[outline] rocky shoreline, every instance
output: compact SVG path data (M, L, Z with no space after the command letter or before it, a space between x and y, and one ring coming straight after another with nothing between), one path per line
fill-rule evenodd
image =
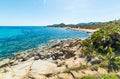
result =
M105 74L109 73L104 69L102 68L98 68L97 72L94 66L96 66L95 62L96 63L99 63L100 60L96 58L93 59L89 62L86 61L86 57L80 57L81 44L80 46L80 44L82 40L80 39L68 39L66 40L60 40L55 43L51 45L40 47L33 49L21 52L17 54L13 57L5 59L0 62L0 79L81 79L83 76L88 75L94 75Z

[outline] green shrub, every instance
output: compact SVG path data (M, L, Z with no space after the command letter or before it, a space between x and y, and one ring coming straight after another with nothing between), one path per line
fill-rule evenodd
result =
M105 66L107 67L109 71L114 71L112 70L116 71L120 70L120 55L119 57L120 53L119 54L120 50L120 26L115 26L114 24L110 26L107 26L92 34L90 38L88 38L82 42L81 43L82 48L81 51L82 52L81 56L86 56L87 58L88 63L93 57L98 56L98 58L102 59L104 63L101 63L100 66L105 67ZM104 60L109 60L106 62L104 62ZM99 57L100 56L102 57Z
M91 70L96 71L98 71L99 67L100 66L96 65L92 67Z
M119 69L120 71L120 56L113 56L109 59L109 63L108 66L109 72L112 71L116 71L116 73Z
M109 63L109 60L102 60L104 61L100 63L100 67L104 68L108 68L107 67Z
M88 75L78 79L119 79L119 77L115 74L103 74L98 76L92 75Z
M105 75L101 75L101 79L119 79L117 75L107 74L103 74Z

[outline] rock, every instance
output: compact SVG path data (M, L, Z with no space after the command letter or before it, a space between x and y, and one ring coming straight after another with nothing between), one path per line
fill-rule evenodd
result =
M60 61L62 62L58 62L57 67L62 67L60 66L65 65L65 62L64 61Z
M28 61L22 62L17 65L10 67L8 67L12 69L8 69L10 70L5 73L0 73L0 79L23 79L27 77L29 72L30 67L33 62L32 60ZM2 74L2 75L1 76L1 74Z
M65 44L64 47L69 47L69 44Z
M18 59L19 62L22 62L24 60L22 59Z
M75 78L76 79L81 79L81 78L84 74L80 71L75 72L77 71L71 71Z
M95 64L99 64L103 61L97 58L95 58L93 59L89 62L93 65Z
M29 74L30 79L45 79L47 78L43 75L41 75L34 73L33 74ZM35 75L35 76L34 77L34 75Z
M67 59L75 56L76 55L72 52L74 51L67 51L65 55L65 59Z
M59 46L57 46L56 49L57 50L61 49L61 47Z
M58 79L74 79L72 75L68 73L62 73L58 75Z
M41 54L40 59L43 59L46 58L42 55Z
M40 57L38 56L34 56L35 61L36 60L40 59Z
M80 66L80 64L86 65L86 58L80 58L79 56L80 52L79 47L80 47L78 43L80 40L73 39L71 40L63 40L63 41L58 43L51 46L47 46L42 48L32 49L34 50L25 51L28 53L22 52L20 55L20 53L13 58L13 60L10 60L10 64L11 63L15 64L17 65L11 65L11 66L8 70L6 66L5 69L7 69L7 71L3 69L4 70L0 69L1 70L6 72L6 73L4 73L0 72L0 79L53 79L57 78L66 79L76 79L73 77L81 77L81 75L89 74L95 74L98 72L94 72L89 70L84 69L82 70L78 70L77 72L73 70L67 73L63 72L68 69L73 68ZM91 60L91 63L99 63L97 58ZM8 60L5 60L5 61L2 65L4 65L9 62ZM98 70L99 73L102 71ZM0 61L0 66L1 64L1 62ZM13 76L14 74L14 78Z
M0 67L2 66L6 66L4 65L9 64L10 60L9 58L5 59L4 58L1 62L0 60Z
M12 62L11 67L13 64L13 66L18 64L20 62L17 60L12 60Z
M36 60L31 67L31 70L30 74L34 75L34 76L39 74L43 75L48 74L55 73L54 69L58 66L57 65L48 61L42 60ZM35 73L36 73L36 74L35 75Z
M55 60L59 58L61 56L57 53L56 53L51 56L53 60Z
M99 68L98 71L98 73L103 74L107 74L108 73L107 70L106 70L103 68Z
M52 46L50 47L52 48L56 48L54 47L60 46L59 42L58 44L56 44Z

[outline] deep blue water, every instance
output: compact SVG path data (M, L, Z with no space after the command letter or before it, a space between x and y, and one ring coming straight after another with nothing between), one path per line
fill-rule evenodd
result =
M22 27L18 26L20 27L14 27L8 26L10 27L0 27L0 57L4 57L10 55L19 51L27 50L33 48L34 48L40 45L48 43L51 40L58 39L73 38L85 38L89 37L89 34L88 34L84 32L80 32L71 30L67 30L64 28L58 28L42 27L38 27L34 26L30 27L26 26L27 27L20 26Z

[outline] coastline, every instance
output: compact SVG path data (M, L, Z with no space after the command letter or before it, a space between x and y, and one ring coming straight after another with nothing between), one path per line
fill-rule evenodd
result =
M99 30L100 29L87 29L81 28L77 28L65 27L54 27L55 28L64 28L69 30L73 30L83 32L89 33L93 33ZM49 27L48 25L47 27ZM52 27L52 28L53 28L53 27Z
M19 35L12 36L8 38L7 37L3 39L1 37L0 41L2 45L2 47L0 47L1 50L0 51L1 55L0 53L0 57L4 57L9 56L9 55L19 51L30 49L38 46L42 44L44 44L48 43L49 40L56 39L72 38L78 38L82 37L85 38L90 36L89 34L85 33L76 32L71 30L62 29L51 27L52 28L46 27L21 27L19 28L18 26L18 31L20 28L22 33L23 31L23 34ZM8 29L10 32L10 29L15 29L11 27L12 28L8 27L10 28L5 28ZM17 27L16 28L17 30Z
M92 63L97 63L101 61L101 60L96 57L91 59L88 63L87 58L88 57L82 57L80 56L81 52L81 43L83 40L84 39L75 38L77 39L74 38L70 39L54 40L50 40L49 43L43 46L39 46L38 48L35 48L17 53L16 53L14 57L10 57L2 60L1 62L0 60L0 79L60 79L58 78L65 79L80 79L87 75L97 76L95 75L101 76L101 74L109 74L109 72L105 69L101 67L98 67L98 64L94 64ZM88 33L92 33L96 31L97 30L90 30L88 28L87 32ZM116 72L116 74L112 72L111 74L119 75L120 73L120 72ZM74 30L81 31L81 28L80 30L76 29ZM83 32L86 32L84 28ZM73 29L70 28L72 31ZM70 29L69 28L65 28L68 29ZM97 71L96 69L97 67ZM88 31L89 30L89 32Z
M95 33L93 32L100 30L98 29L89 29L77 28L66 27L66 29L68 29L78 31L89 33Z
M70 53L68 54L63 51L75 51L75 49L68 46L72 43L76 43L76 41L79 42L82 40L80 39L64 39L66 40L61 40L57 41L57 43L51 45L47 45L42 47L40 47L33 49L25 51L15 54L15 56L10 58L2 59L4 60L0 61L0 78L4 79L20 79L24 77L25 77L29 76L26 74L31 74L33 75L30 75L36 79L44 79L48 78L45 76L48 74L56 74L60 72L62 72L66 69L65 65L61 66L60 66L67 58L67 62L69 58L74 59L74 54ZM34 74L34 72L39 73L40 73L39 78L35 78L38 76L38 74ZM14 74L18 74L19 75L11 76ZM32 68L30 72L30 67ZM45 78L42 77L44 76ZM9 78L8 77L9 74ZM29 72L26 72L27 71Z
M97 60L96 58L91 61L91 62L87 63L86 58L87 57L80 57L80 53L81 47L80 43L83 41L80 39L67 39L63 40L59 40L55 43L50 45L45 45L47 46L40 47L33 49L21 52L16 54L14 57L8 58L5 59L0 62L0 78L3 79L39 79L56 79L60 77L60 78L65 79L70 79L79 78L79 79L86 75L104 74L108 74L108 73L105 69L101 68L98 69L98 71L92 70L88 67L90 67L93 65L90 63ZM78 68L82 66L84 67L81 69ZM76 69L78 69L77 71L76 73ZM53 40L52 42L54 42ZM79 75L80 74L82 75Z

